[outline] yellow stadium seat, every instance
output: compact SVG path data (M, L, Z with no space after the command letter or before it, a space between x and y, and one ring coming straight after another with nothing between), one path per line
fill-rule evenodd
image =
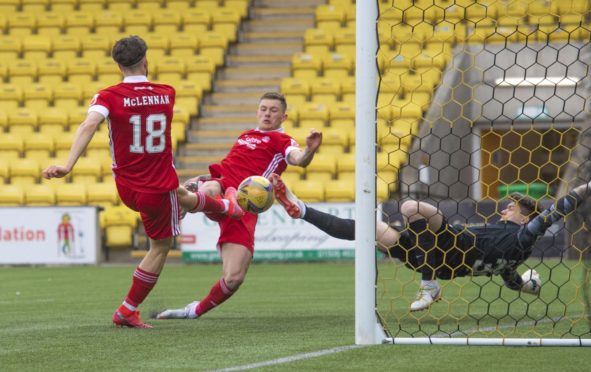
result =
M317 153L319 154L315 154L313 161L310 163L306 169L306 171L309 175L311 172L320 173L324 173L330 175L332 179L336 174L337 167L336 166L336 160L337 156L333 154Z
M121 81L122 74L116 62L110 57L103 57L95 60L96 65L96 69L97 79L102 82L109 81ZM91 98L96 92L96 91L89 97L85 95L85 98ZM94 85L93 88L97 87L99 85ZM102 87L103 89L106 85ZM85 90L86 92L86 85Z
M211 23L211 16L209 11L205 9L192 8L182 12L183 31L188 32L195 34L206 32L209 30Z
M37 30L38 34L49 37L56 36L62 33L64 29L65 25L65 19L62 13L53 11L51 12L42 12L36 15L37 25Z
M56 200L55 196L55 192L53 188L43 184L31 184L25 186L24 189L25 193L24 198L24 203L28 206L51 206L55 204Z
M314 103L323 103L327 105L331 105L335 103L341 97L340 84L333 79L329 78L318 78L311 83L311 101Z
M325 185L325 197L327 202L350 202L355 201L355 182L351 183L344 180L329 180Z
M18 59L20 60L15 60L9 63L8 70L9 68L10 81L12 84L16 84L22 86L32 83L35 79L37 75L37 66L35 62L22 59Z
M8 116L5 110L0 110L0 133L4 132L8 126ZM0 107L2 107L1 105L0 103Z
M45 12L49 5L49 0L21 0L21 11L24 12L33 14L38 13Z
M206 32L199 35L199 43L200 45L199 54L209 56L214 62L218 66L222 66L225 61L225 56L226 50L228 46L228 39L224 35L217 32Z
M218 9L221 5L220 1L216 0L200 0L195 2L195 6L199 8L208 9L214 11Z
M38 113L39 119L39 129L40 133L53 136L60 135L64 132L68 130L69 126L68 117L68 113L55 107L51 107Z
M92 34L87 36L82 39L82 54L84 58L91 59L106 57L110 54L111 42L111 38L107 35L96 34Z
M187 110L182 107L175 105L173 108L173 114L174 120L183 121L181 122L189 123L190 118L190 114Z
M354 132L355 124L355 107L348 103L335 103L337 104L330 105L329 108L330 126L344 131L350 132Z
M0 136L0 158L5 159L15 159L19 158L24 148L23 140L21 136L9 133L3 133Z
M85 4L80 4L81 8L81 11L73 12L66 16L65 27L68 35L70 35L82 38L90 34L94 26L94 15L92 10L84 11L82 7Z
M48 59L46 60L37 61L38 75L38 79L39 83L55 85L62 83L66 74L66 64L62 61L55 59Z
M0 157L0 181L0 185L7 183L6 182L9 178L9 166L8 164L9 160L8 158ZM1 148L0 150L0 156L3 155Z
M106 7L109 11L114 12L125 14L134 10L133 8L136 2L136 0L127 1L123 0L107 0L106 3Z
M287 186L287 187L291 189L294 182L297 182L301 180L301 175L299 174L300 173L288 171L292 168L296 168L294 167L289 167L281 176L282 179Z
M34 159L24 158L14 159L10 161L10 182L16 184L34 184L39 180L41 169L38 161Z
M38 113L47 109L50 103L53 99L53 92L51 88L48 84L36 83L32 83L32 84L25 86L23 90L25 107L33 110Z
M95 14L95 30L96 34L112 36L116 36L120 34L123 24L123 18L120 13L106 10Z
M3 14L10 15L17 12L20 4L20 0L5 0L1 2L0 3L0 14Z
M101 174L103 181L103 183L107 183L106 179L107 179L112 176L113 172L112 171L112 164L113 166L112 158L109 156L103 156L98 159L98 160L101 165Z
M138 9L130 11L124 13L124 17L125 33L129 35L143 35L147 33L152 26L152 15L149 11L145 10Z
M212 88L212 79L215 72L215 64L210 57L198 55L187 59L185 59L186 69L186 78L189 80L200 84L204 91L210 91Z
M326 172L319 172L307 170L306 173L306 181L312 182L316 182L320 183L325 184L334 178L333 174Z
M8 65L7 61L0 60L0 82L5 80L4 79L8 76Z
M344 153L337 157L337 170L340 178L342 173L353 172L354 174L355 170L355 164L356 154L354 153Z
M23 188L17 185L0 185L0 206L8 207L11 206L18 206L23 205L25 201Z
M315 15L316 17L316 24L318 28L329 30L339 29L346 20L346 14L344 9L330 5L319 5L316 9Z
M182 58L186 58L193 57L197 53L199 44L197 38L192 34L183 34L179 33L179 34L170 35L169 44L170 42L170 53L172 57Z
M354 28L347 27L339 30L334 34L335 42L335 46L334 48L336 53L343 54L347 56L352 60L354 60L356 53L355 48L355 44L356 36Z
M168 37L155 31L156 32L148 33L142 36L145 41L149 47L147 53L147 58L151 63L155 63L159 59L166 55L169 45Z
M56 188L55 187L56 199L56 204L60 206L75 206L86 205L87 200L86 189L86 185L84 184L65 183Z
M299 107L299 119L301 127L310 128L320 128L327 125L329 117L328 106L322 103L307 103Z
M55 13L66 14L68 14L75 10L75 8L78 4L78 0L51 0L51 11Z
M26 37L31 35L36 26L36 21L35 17L33 13L19 12L11 15L8 19L8 23L10 34L11 36Z
M96 73L96 66L94 60L90 58L76 58L68 62L67 66L68 82L82 86L87 83L93 81Z
M99 181L101 174L101 167L100 162L97 162L96 159L88 157L80 157L72 171L72 182L78 184L82 183L85 184L96 183Z
M216 11L211 13L212 17L212 30L219 33L223 34L227 38L229 42L235 42L236 40L238 27L240 26L241 17L240 13L236 10L232 8L225 6L227 7L220 8Z
M136 0L137 2L137 8L141 10L149 10L155 12L161 11L162 1L156 0Z
M189 112L190 115L197 115L198 111L198 106L202 96L203 88L197 83L189 81L182 81L174 85L174 87L176 90L176 96L175 105L182 107Z
M81 47L81 43L77 33L71 33L67 35L61 35L53 37L52 36L53 58L62 62L66 64L69 60L77 57ZM81 35L83 38L86 34Z
M23 58L29 60L37 61L47 59L52 49L51 44L51 40L49 36L41 35L32 35L23 39Z
M7 35L0 35L0 56L1 60L6 62L10 61L17 60L22 50L22 42L20 38L15 36Z
M30 134L34 132L38 125L38 118L37 114L33 111L29 109L25 108L19 108L14 111L10 112L8 116L8 121L9 131L15 134L26 135Z
M286 98L289 103L293 105L298 105L307 101L310 95L311 90L310 85L307 80L300 79L290 77L282 79L280 88L282 93L286 95Z
M337 80L338 79L347 77L352 76L354 66L352 61L347 55L339 53L331 53L322 57L323 73L325 78L333 79Z
M153 23L153 34L158 35L166 36L171 35L178 33L182 24L183 17L184 11L182 12L176 9L167 8L169 9L159 9L157 16L154 16Z
M190 2L185 0L170 0L165 3L167 9L183 11L183 12L186 11L190 10L193 5L194 4Z
M14 84L0 84L0 108L5 112L18 108L23 99L23 92L21 87Z
M305 52L310 54L322 56L328 54L332 50L334 43L334 38L332 34L323 29L306 29L304 36L304 40Z
M100 129L93 137L87 147L87 156L91 156L93 154L100 154L109 153L109 149L110 149L108 132L104 132ZM104 128L106 127L101 127Z
M322 129L323 135L323 142L321 148L326 145L331 146L331 145L338 146L344 151L349 145L349 132L340 128L330 127L332 128L326 128Z
M130 247L133 243L133 237L134 231L137 225L137 214L125 206L114 206L105 209L100 215L101 227L105 228L105 245L108 247Z
M87 116L88 112L88 105L82 106L76 106L73 110L67 111L68 115L68 125L71 131L75 131L80 124L84 121ZM102 123L101 126L106 124Z
M64 110L73 110L79 106L82 96L82 89L79 85L71 83L62 83L54 88L54 105L58 108Z
M24 149L25 157L30 158L28 157L39 159L45 158L49 158L52 154L54 150L54 141L52 136L46 134L40 133L34 133L24 138Z
M185 72L185 64L183 58L174 56L167 56L158 60L156 64L156 69L158 76L158 80L163 82L168 81L176 81L181 80Z
M79 0L79 6L80 10L84 11L95 12L99 12L101 11L105 8L106 4L106 0Z
M293 183L292 189L295 195L300 199L305 202L321 202L325 200L325 196L324 183L317 181L311 181L301 180Z
M55 153L55 158L66 158L69 154L74 137L75 131L73 130L69 132L65 132L58 136L54 137Z
M292 58L292 77L299 78L309 80L314 80L319 76L322 69L322 62L321 57L306 53L295 53Z
M245 18L248 14L249 0L224 0L224 7L232 9L238 12L241 18Z

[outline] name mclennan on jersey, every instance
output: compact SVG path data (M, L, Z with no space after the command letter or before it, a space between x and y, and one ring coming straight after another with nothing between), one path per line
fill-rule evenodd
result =
M170 100L169 95L154 95L150 96L145 96L129 98L123 98L123 107L133 107L138 106L153 105L170 104Z

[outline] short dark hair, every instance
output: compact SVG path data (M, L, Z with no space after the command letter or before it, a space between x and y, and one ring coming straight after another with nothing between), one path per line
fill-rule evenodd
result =
M518 192L514 192L509 195L510 199L517 203L520 208L521 214L530 218L530 220L534 218L539 214L538 203L537 201L530 197L525 195Z
M144 40L138 36L133 35L133 36L126 37L121 39L116 42L112 49L112 58L120 65L127 68L133 68L141 62L145 56L148 48Z
M267 92L260 98L259 102L265 99L275 100L280 101L282 110L285 112L287 108L287 104L285 96L283 94L276 92Z

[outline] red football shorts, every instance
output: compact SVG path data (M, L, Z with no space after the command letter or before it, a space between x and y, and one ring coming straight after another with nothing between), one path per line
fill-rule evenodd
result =
M141 219L146 233L152 240L158 240L174 236L180 235L180 207L178 202L176 189L163 193L153 193L139 192L116 184L122 202L131 209L140 213Z
M256 224L258 216L256 214L246 213L242 218L238 220L227 217L219 220L220 232L220 236L218 240L218 247L221 248L224 243L231 243L243 245L254 255L254 236Z

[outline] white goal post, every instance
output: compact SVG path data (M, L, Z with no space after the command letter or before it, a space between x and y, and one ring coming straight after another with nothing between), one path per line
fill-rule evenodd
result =
M376 58L379 47L378 43L377 22L379 15L378 0L357 1L356 8L356 125L356 195L355 260L355 344L366 345L387 343L391 344L440 345L478 345L489 346L494 345L517 346L591 346L591 339L575 338L497 338L437 336L419 337L389 337L378 319L376 291L377 287L376 232L376 162L377 140L376 136L377 116L376 108L378 93L378 64Z

